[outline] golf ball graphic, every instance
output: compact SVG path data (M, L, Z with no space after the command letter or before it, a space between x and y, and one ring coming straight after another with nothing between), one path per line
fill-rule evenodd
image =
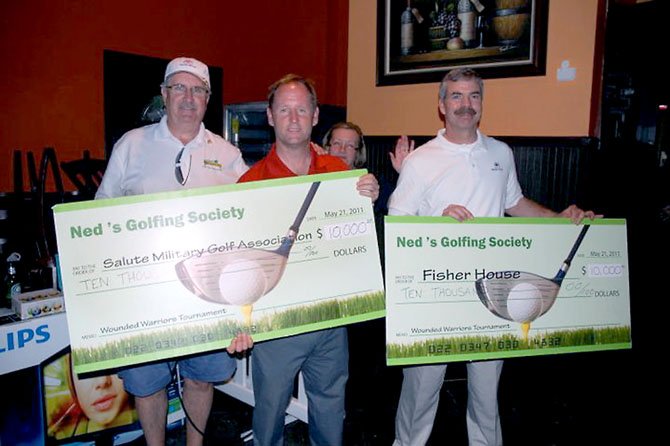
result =
M267 280L262 266L258 262L251 260L243 260L226 265L223 269L219 277L219 287L221 296L225 303L236 305L245 305L253 303L259 298L265 294L267 284Z
M541 314L542 310L542 296L540 291L533 283L523 282L516 285L510 290L507 301L507 309L510 316L514 321L521 323L531 322Z

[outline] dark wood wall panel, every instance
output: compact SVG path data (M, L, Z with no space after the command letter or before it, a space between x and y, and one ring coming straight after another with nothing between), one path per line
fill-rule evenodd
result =
M598 147L598 140L594 138L528 137L499 137L513 149L520 184L526 196L546 206L558 211L573 203L582 204L589 199L589 181L592 171L594 154ZM394 186L398 178L391 165L388 152L394 149L397 138L392 136L367 136L365 140L368 153L368 170ZM412 136L418 146L430 140L433 136Z

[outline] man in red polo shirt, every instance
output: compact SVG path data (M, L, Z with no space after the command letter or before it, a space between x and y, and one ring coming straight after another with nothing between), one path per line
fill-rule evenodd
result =
M283 438L285 412L289 402L297 373L302 370L308 402L309 432L311 444L342 445L343 422L345 413L345 387L348 376L348 360L347 333L344 326L258 343L251 354L255 403L253 418L254 444L265 446L281 446L285 443ZM318 155L310 139L313 126L317 124L319 111L315 89L311 81L290 73L269 87L267 115L270 125L274 127L276 142L267 155L238 180L243 182L349 170L348 166L339 158L329 155ZM379 193L379 185L373 175L367 174L358 179L357 188L360 194L376 200Z

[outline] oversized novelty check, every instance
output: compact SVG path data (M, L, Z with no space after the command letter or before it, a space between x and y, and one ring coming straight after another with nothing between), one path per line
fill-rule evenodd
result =
M385 236L387 337L387 364L392 365L419 364L631 348L631 330L628 261L625 220L599 219L575 226L568 219L478 218L461 224L448 217L385 217Z
M224 348L239 331L250 332L256 342L384 316L383 282L371 201L356 191L356 181L365 172L361 170L173 192L66 204L54 207L60 262L75 369L79 373Z

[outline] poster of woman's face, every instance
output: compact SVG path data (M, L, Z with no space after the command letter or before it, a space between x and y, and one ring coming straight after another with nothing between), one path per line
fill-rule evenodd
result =
M73 388L79 407L83 413L91 422L103 426L111 425L117 417L125 411L129 409L129 394L124 390L122 380L115 374L82 379L78 378L76 374L72 375Z
M132 397L124 390L123 382L116 374L102 375L83 378L75 374L72 367L70 354L68 353L55 359L44 367L44 395L46 408L47 436L56 439L69 438L92 433L115 427L126 426L136 423L138 418L132 403Z

